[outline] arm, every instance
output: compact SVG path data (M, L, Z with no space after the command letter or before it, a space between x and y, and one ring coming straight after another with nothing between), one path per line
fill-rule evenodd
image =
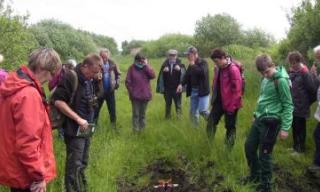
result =
M317 90L315 89L317 89L315 85L317 83L314 81L318 80L316 79L317 78L313 79L311 74L309 72L304 74L303 73L304 83L305 87L309 95L310 94L314 94Z
M132 67L130 66L127 73L125 83L127 89L129 93L129 95L130 95L132 91L131 92L132 86L132 73L131 75L132 71L131 73Z
M80 126L84 128L82 129L86 129L88 126L88 122L84 119L82 118L70 108L66 102L61 100L56 100L54 104L61 112L69 118L75 121Z
M293 109L293 104L289 86L289 85L286 78L280 78L278 84L279 93L280 97L280 101L282 106L281 119L281 131L285 131L288 132L291 127L293 116L292 117Z
M146 74L149 79L154 79L155 77L155 73L151 66L148 64L146 64L146 65L143 70L144 70Z

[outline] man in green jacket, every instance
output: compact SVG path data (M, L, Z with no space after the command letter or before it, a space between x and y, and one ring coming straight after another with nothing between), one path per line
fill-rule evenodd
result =
M250 175L243 181L248 182L254 182L258 184L257 191L262 192L271 192L272 168L272 150L276 141L278 134L282 140L288 137L288 132L292 123L292 119L293 105L290 90L290 84L289 77L286 71L283 67L276 67L270 56L264 54L256 57L256 66L258 71L262 74L263 78L261 84L261 88L256 110L254 114L254 121L249 134L246 140L245 147L246 158L250 169ZM259 148L259 155L256 153Z

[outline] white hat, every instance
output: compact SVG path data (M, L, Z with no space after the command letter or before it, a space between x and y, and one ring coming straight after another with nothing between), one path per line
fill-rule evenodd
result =
M174 49L170 49L169 51L168 49L168 55L177 55L178 53L178 51Z

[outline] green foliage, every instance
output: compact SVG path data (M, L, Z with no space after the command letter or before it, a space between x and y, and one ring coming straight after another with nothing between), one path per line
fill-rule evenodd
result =
M129 42L127 41L123 41L121 45L122 51L122 55L127 55L131 53L132 49L141 49L145 42L146 41L138 40L133 40Z
M241 34L240 25L234 18L227 14L218 14L213 16L209 15L205 16L200 20L196 22L195 31L194 38L195 36L196 45L204 55L209 50L215 47L220 47L231 44L235 44L239 42L241 38Z
M273 36L258 28L254 28L246 31L243 31L243 38L240 43L243 45L254 48L257 47L270 47L271 45L271 44L275 43L275 40Z
M98 48L108 48L112 54L116 54L115 55L119 53L117 48L117 44L113 38L102 35L94 34L95 33L90 33L83 31L80 32L89 34Z
M183 55L183 51L184 53L188 47L192 45L194 41L192 36L185 35L179 34L166 34L168 35L164 35L157 40L151 41L146 42L143 46L142 48L142 52L146 54L149 57L154 57L152 58L166 56L167 51L170 49L174 49L178 50L179 54L179 55Z
M0 54L3 54L5 61L1 63L1 67L8 69L12 69L26 61L28 55L31 50L38 46L38 44L34 37L32 33L28 30L26 21L27 21L28 16L23 16L13 15L11 7L8 5L6 8L4 5L4 0L0 0L0 39L1 37L0 44Z
M79 61L86 55L91 52L97 51L97 47L94 41L88 33L81 32L76 30L69 25L60 22L55 20L44 20L32 26L31 25L31 30L34 34L40 46L45 47L51 47L55 49L59 53L62 60L65 60L69 58L73 58Z
M291 15L288 16L291 25L290 29L288 33L287 40L281 42L281 46L279 48L279 54L284 58L289 51L296 50L300 51L304 56L308 56L308 52L314 47L318 45L320 41L320 27L319 29L320 23L320 0L304 0L301 5L297 7L292 9ZM313 58L308 57L311 61Z

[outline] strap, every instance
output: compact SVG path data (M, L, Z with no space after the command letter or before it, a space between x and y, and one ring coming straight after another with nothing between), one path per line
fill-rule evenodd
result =
M69 106L71 106L71 104L72 104L77 91L79 80L78 82L78 77L76 72L73 70L68 71L70 72L73 78L72 79L72 83L73 87L72 90L72 94L69 102Z

